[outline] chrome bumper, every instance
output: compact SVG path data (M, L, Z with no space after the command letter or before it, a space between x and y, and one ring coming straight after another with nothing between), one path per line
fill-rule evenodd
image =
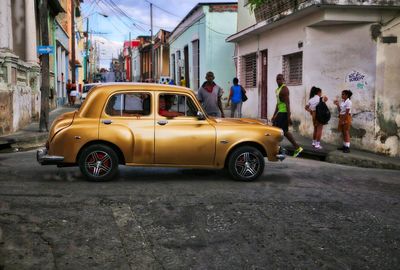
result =
M277 159L281 161L283 161L286 157L286 149L285 149L282 147L280 147L278 154L276 156Z
M40 163L42 165L55 165L62 164L64 160L64 157L60 156L53 156L47 155L47 150L46 148L42 148L38 150L37 151L36 156L38 163Z

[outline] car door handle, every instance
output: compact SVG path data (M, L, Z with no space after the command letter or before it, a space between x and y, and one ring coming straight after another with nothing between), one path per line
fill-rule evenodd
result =
M160 125L165 125L169 122L166 120L159 120L157 123Z
M106 119L101 121L103 122L101 123L108 125L112 123L112 120Z

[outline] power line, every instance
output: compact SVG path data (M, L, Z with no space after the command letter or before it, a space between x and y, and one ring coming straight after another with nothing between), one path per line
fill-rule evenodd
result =
M113 0L108 0L108 4L109 2L110 6L113 6L116 11L127 18L132 24L140 30L142 31L146 31L143 27L137 24L135 20L134 20L129 16L120 8L119 7ZM107 0L102 0L105 1L107 2Z
M155 7L165 12L166 13L176 17L182 19L182 16L179 16L159 6L155 4L148 0L144 0L147 2L150 4L151 4Z

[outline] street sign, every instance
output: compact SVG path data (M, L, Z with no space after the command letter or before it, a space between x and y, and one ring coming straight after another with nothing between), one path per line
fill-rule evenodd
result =
M37 46L37 50L38 54L53 54L54 52L54 46Z

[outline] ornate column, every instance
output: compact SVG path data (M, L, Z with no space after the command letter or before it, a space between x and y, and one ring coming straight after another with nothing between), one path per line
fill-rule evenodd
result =
M37 47L36 40L36 29L35 6L35 1L33 0L25 0L25 40L26 62L33 63L37 63L37 56L36 49L37 51L36 45Z
M13 49L13 44L12 25L12 21L11 4L11 0L1 0L0 3L0 49L4 48L8 49L12 51Z

